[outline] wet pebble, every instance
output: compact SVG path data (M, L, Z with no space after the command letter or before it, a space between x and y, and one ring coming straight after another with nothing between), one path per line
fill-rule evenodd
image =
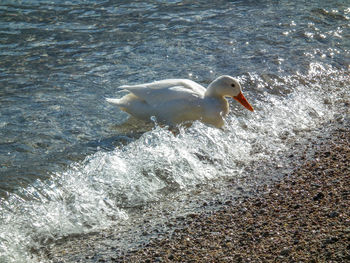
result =
M318 192L317 195L316 194L313 198L314 201L318 201L324 198L325 196L322 192Z

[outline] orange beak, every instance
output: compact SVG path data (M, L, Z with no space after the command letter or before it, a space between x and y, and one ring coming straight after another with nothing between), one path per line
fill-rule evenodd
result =
M253 108L247 100L242 93L241 91L238 95L233 97L236 100L244 106L244 107L253 112L254 110Z

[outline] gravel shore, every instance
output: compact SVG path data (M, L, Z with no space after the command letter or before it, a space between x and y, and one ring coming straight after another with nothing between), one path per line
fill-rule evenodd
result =
M190 214L184 218L185 224L180 228L175 230L170 236L152 241L141 248L127 253L122 256L101 260L107 262L350 262L350 133L348 129L340 128L334 131L330 140L315 146L315 152L313 160L305 160L301 166L271 186L261 186L257 196L244 198L237 204L232 205L229 201L217 211Z
M268 181L251 194L242 197L226 196L224 200L201 208L187 214L170 218L162 224L151 225L155 215L149 218L145 217L138 223L141 227L141 232L123 227L125 237L119 229L64 238L33 252L42 258L44 262L165 262L350 262L350 121L345 117L334 121L328 124L332 132L313 140L298 153L291 154L290 159L296 159L297 166L273 183ZM141 241L131 246L132 240L137 236Z

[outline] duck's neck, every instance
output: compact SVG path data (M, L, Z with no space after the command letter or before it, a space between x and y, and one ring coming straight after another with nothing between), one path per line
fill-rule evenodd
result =
M227 114L229 111L229 106L228 102L225 98L221 93L217 92L217 90L214 85L209 85L205 93L205 98L207 98L213 101L212 99L214 99L216 107L220 110L220 114L222 117L227 115Z
M217 91L217 90L213 84L212 86L212 82L208 87L205 93L205 97L212 97L219 98L223 98L222 94L219 94Z

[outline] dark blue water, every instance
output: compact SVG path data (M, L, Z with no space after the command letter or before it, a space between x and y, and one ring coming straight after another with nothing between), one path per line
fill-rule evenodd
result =
M216 1L212 3L204 1L104 1L0 1L0 195L2 202L0 213L0 262L27 262L31 256L27 246L37 237L57 236L108 227L111 215L125 221L128 213L122 207L142 204L161 198L163 189L185 190L195 184L229 175L236 176L242 170L235 163L248 166L251 160L264 160L288 150L288 145L307 136L307 132L322 127L324 123L342 113L339 106L349 104L350 26L350 5L348 1ZM256 110L254 115L239 111L240 107L232 103L232 113L228 118L225 132L198 123L175 138L167 131L159 127L154 130L125 125L129 116L104 102L106 97L115 97L118 86L129 83L134 84L169 78L190 78L205 86L218 76L228 74L241 79L243 88ZM95 218L95 214L103 214L104 223ZM205 162L208 158L219 161Z

